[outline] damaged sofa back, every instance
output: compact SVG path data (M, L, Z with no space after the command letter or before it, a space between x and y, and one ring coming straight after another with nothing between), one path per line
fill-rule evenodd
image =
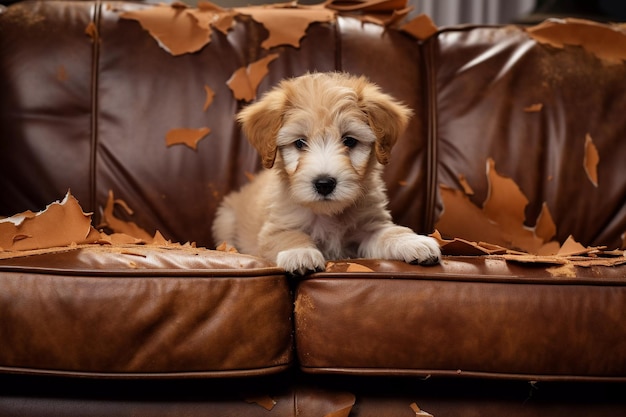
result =
M560 22L550 22L526 30L510 27L444 31L438 35L434 53L437 120L435 145L438 164L438 183L464 192L456 195L442 189L443 201L454 212L467 196L480 210L478 214L497 224L498 231L484 221L477 224L462 224L451 215L438 218L456 233L472 240L479 238L494 243L516 242L515 246L533 252L531 248L553 241L564 242L570 235L586 245L606 245L611 249L623 247L626 228L626 174L621 167L625 154L626 119L622 116L626 101L625 33L619 28L572 20ZM539 241L529 242L528 226Z
M118 2L22 2L0 12L0 215L9 215L29 209L38 210L71 190L86 211L95 212L95 224L104 223L107 203L121 198L127 205L117 205L115 215L154 233L157 229L168 239L211 247L210 224L222 196L244 184L260 168L259 159L234 120L236 112L284 78L312 71L344 71L365 75L417 111L405 135L400 140L384 173L395 221L424 233L436 228L445 235L536 251L553 241L562 242L570 235L583 244L623 248L626 229L626 175L623 170L626 128L626 67L623 62L626 36L620 28L575 21L555 23L529 30L512 26L446 28L422 41L406 33L321 8L288 17L302 22L303 33L283 33L253 9L189 9ZM154 23L176 20L186 25L184 30L158 38ZM211 15L212 26L198 24ZM294 13L287 7L272 13ZM183 39L181 33L194 35Z

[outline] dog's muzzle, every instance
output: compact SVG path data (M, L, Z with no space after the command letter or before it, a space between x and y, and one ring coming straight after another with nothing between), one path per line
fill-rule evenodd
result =
M327 196L331 194L334 190L336 186L337 182L335 178L329 177L318 177L313 183L314 186L317 192L318 193L323 196Z

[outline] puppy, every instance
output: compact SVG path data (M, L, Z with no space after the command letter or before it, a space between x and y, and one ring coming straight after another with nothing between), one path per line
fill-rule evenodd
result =
M212 231L217 242L226 242L236 247L240 252L260 256L274 262L291 274L300 275L324 269L326 260L358 257L397 260L419 264L434 264L440 260L440 248L434 239L416 234L411 229L395 225L387 208L386 190L382 178L382 166L388 162L393 145L406 127L412 112L364 78L340 73L315 73L283 81L259 101L242 110L238 116L245 134L261 156L264 170L239 191L228 195L218 209Z

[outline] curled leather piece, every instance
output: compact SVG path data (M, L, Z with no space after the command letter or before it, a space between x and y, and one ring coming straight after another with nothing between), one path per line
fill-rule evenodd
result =
M180 128L169 130L166 135L166 145L169 147L174 145L181 144L186 146L194 150L196 150L199 141L203 139L211 133L211 129L207 127L204 127L196 129Z
M582 19L569 18L560 20L549 20L527 29L527 33L539 43L546 44L556 48L562 48L566 45L579 46L609 64L619 64L626 60L626 32L622 26L602 24Z
M256 96L257 87L263 79L268 74L268 65L280 55L277 54L271 54L250 64L246 67L242 67L235 71L232 76L227 82L227 84L232 91L234 96L238 100L242 100L248 102L254 100Z
M36 213L29 211L18 214L0 221L0 251L19 251L48 248L58 246L65 246L82 244L94 242L99 238L99 234L91 225L91 213L84 213L78 202L68 191L63 200L54 202L48 205L45 210Z
M269 31L269 36L260 45L266 49L282 45L287 45L295 47L300 47L300 41L305 35L310 24L316 22L332 22L335 18L335 12L324 7L311 7L297 6L291 3L275 5L239 8L235 9L237 13L251 16L253 20L263 25Z

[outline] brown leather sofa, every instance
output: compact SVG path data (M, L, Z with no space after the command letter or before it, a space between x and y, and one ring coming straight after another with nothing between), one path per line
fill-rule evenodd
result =
M7 256L0 260L0 416L422 416L624 416L626 412L626 266L620 262L626 233L626 74L623 29L584 22L555 22L535 32L513 26L443 28L433 34L384 27L345 12L310 24L298 45L261 46L268 36L288 24L268 29L240 10L229 30L212 30L210 41L195 52L175 54L168 40L159 42L128 12L157 7L133 3L40 1L16 3L0 12L0 214L8 216L27 210L39 211L71 190L85 212L93 212L93 224L113 226L105 214L110 191L132 209L132 214L116 205L115 218L175 242L197 242L193 245L76 245ZM259 80L258 95L284 78L312 71L344 71L365 75L417 112L385 171L394 220L424 234L439 230L446 239L442 263L432 268L378 260L335 260L325 271L294 281L269 262L246 255L203 249L213 247L210 224L222 196L245 183L260 168L259 158L242 135L233 117L247 100L236 99L227 82L237 70L275 53L265 75L255 67L248 73ZM482 224L500 231L508 228L484 217L488 205L498 214L509 204L523 216L517 227L540 235L538 218L547 206L554 226L546 238L563 244L570 235L587 250L564 258L508 251L480 244ZM176 20L188 29L172 37L207 36L186 9L161 7L160 23ZM204 134L194 146L166 143L169 131L192 128ZM519 192L527 198L527 205L516 203ZM305 21L320 9L306 10Z

